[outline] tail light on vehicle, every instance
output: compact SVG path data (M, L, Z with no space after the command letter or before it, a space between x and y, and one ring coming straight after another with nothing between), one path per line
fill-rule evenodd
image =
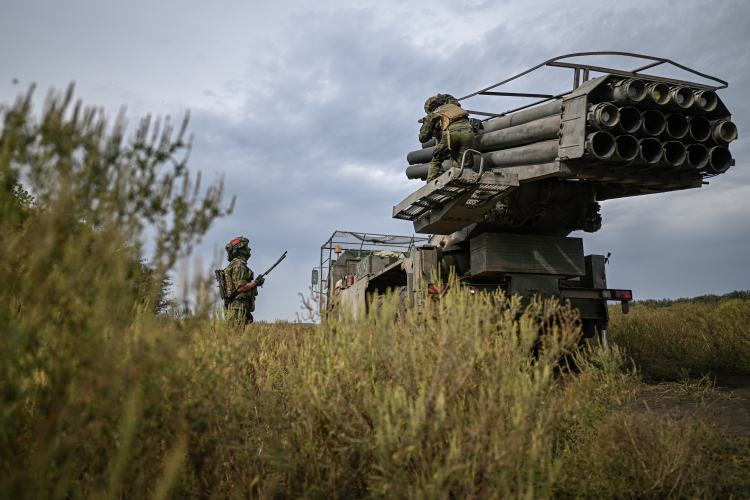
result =
M632 291L628 290L613 290L616 299L632 300Z
M444 285L443 284L439 290L437 286L430 284L428 286L428 293L432 294L436 294L440 293L442 294L446 293L446 286Z

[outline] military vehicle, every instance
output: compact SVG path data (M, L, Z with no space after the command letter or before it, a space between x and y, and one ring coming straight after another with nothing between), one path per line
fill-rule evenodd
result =
M589 52L557 57L504 81L459 99L461 101L477 96L512 96L542 99L502 114L468 110L476 135L473 169L447 159L442 165L442 175L418 189L393 208L392 218L413 222L414 233L433 235L427 239L346 233L349 237L372 246L365 254L362 246L343 249L346 242L337 231L321 249L319 293L325 304L351 307L353 312L361 311L368 293L382 293L389 287L400 291L405 305L421 306L428 295L443 293L446 276L453 270L469 291L501 289L529 300L534 295L569 300L580 312L586 336L593 337L597 330L605 338L608 321L606 301L619 300L627 313L632 291L608 288L605 269L607 258L601 255L584 255L582 239L568 236L574 231L595 232L601 228L600 201L699 188L708 184L706 179L726 172L735 163L727 146L737 138L737 129L716 91L729 85L725 82L662 58L619 52ZM543 67L573 69L573 90L555 95L500 92L492 90ZM645 59L650 63L633 70L622 70L560 60L596 54ZM411 179L425 179L436 141L432 139L407 155L406 176ZM718 85L684 81L643 73L666 63ZM401 245L384 254L376 239Z

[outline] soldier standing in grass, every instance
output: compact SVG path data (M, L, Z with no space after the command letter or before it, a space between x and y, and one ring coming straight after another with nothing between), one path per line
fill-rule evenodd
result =
M257 287L263 285L264 280L262 276L253 281L254 273L246 264L251 255L251 250L248 245L249 241L246 237L239 236L226 245L227 258L230 263L225 270L227 294L232 295L236 290L237 294L227 303L227 317L233 317L240 325L244 326L253 322L252 313L255 309L255 298L258 294Z
M419 135L419 140L423 143L429 141L433 136L437 138L438 143L433 153L427 177L427 182L434 180L442 173L441 166L442 162L450 157L459 167L465 150L474 148L475 137L474 132L468 117L468 112L460 107L459 103L453 96L446 94L437 94L426 101L424 107L427 116L424 120ZM465 163L465 167L471 169L473 165L473 154L468 154Z

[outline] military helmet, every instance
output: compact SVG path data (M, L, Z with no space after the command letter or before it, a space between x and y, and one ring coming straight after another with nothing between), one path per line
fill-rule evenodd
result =
M431 97L425 102L425 112L430 113L447 102L446 98L442 95L438 94Z
M437 97L437 95L436 95L429 98L425 101L424 108L425 112L429 113L430 111L430 105Z
M237 251L243 248L248 245L249 241L248 239L242 236L233 239L224 247L227 252L227 258L230 262L236 257Z

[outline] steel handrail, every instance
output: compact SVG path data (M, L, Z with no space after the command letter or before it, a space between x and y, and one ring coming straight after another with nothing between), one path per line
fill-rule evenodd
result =
M625 52L618 52L605 51L601 52L583 52L564 55L550 59L534 67L503 81L458 99L460 101L481 94L494 88L498 87L532 72L544 66L553 66L551 63L564 59L575 57L602 55L612 55L645 59L656 62L629 72L634 77L639 77L638 72L660 64L668 63L674 66L704 78L720 83L722 86L710 88L713 90L723 89L728 87L728 83L720 79L697 71L680 64L674 62L668 59L645 55ZM579 69L596 68L595 71L605 70L608 68L599 68L584 64L575 64ZM621 73L621 70L612 70ZM651 78L648 74L643 76Z
M460 178L462 174L465 167L465 157L468 152L472 152L480 155L481 159L480 164L480 168L477 180L478 181L481 177L483 173L484 159L482 153L476 150L472 149L467 149L464 153L462 157L461 164L459 172L455 178Z

